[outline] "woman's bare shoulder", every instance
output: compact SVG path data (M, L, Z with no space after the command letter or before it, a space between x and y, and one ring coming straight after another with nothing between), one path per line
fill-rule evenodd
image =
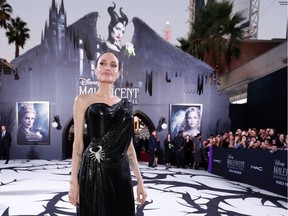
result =
M75 97L75 106L79 107L86 110L91 104L98 103L104 103L110 106L111 106L120 102L122 99L116 96L110 98L106 98L102 97L97 94L82 94Z
M88 98L92 95L88 94L79 94L81 95L77 95L75 98L75 100L76 102L81 101L82 102L88 99L90 99Z
M86 109L86 107L92 102L90 102L92 98L91 94L81 94L77 96L76 95L74 102L76 108L82 109Z

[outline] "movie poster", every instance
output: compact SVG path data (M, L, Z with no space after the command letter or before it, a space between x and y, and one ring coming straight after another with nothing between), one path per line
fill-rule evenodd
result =
M201 133L201 125L203 106L202 104L170 104L170 128L171 136L174 138L178 133L181 129L183 132L183 136L186 136L188 133L192 139L194 137L199 133Z
M44 145L49 144L49 102L33 101L26 101L22 102L16 102L17 123L18 127L17 132L17 144L24 145Z

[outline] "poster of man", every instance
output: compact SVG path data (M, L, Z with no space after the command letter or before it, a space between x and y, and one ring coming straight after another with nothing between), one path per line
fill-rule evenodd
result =
M17 143L23 145L31 144L35 145L44 144L49 144L49 102L39 102L28 101L24 102L16 102L18 127L17 134Z
M196 136L199 133L201 133L201 121L202 117L203 105L201 104L170 104L170 116L171 134L174 138L181 129L183 131L183 135L184 137L188 134L189 134L191 138Z

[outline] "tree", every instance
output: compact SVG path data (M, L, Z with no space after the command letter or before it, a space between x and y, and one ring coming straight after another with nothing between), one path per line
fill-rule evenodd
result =
M0 28L2 28L6 29L7 27L7 21L9 21L11 17L11 15L13 11L12 7L5 1L7 0L0 0Z
M23 50L26 40L30 38L30 33L29 35L30 29L26 28L27 24L27 23L23 21L18 17L16 17L16 19L11 18L11 22L9 24L8 22L6 35L8 38L8 44L15 43L15 58L19 56L19 48L20 46Z
M178 39L181 49L202 60L214 68L215 72L219 73L223 72L225 68L230 66L232 59L236 58L240 55L240 50L237 46L240 41L243 37L244 33L243 26L239 25L244 19L239 12L232 15L233 4L225 0L222 2L208 2L207 6L200 10L193 26L193 32L188 37L188 39L182 38Z

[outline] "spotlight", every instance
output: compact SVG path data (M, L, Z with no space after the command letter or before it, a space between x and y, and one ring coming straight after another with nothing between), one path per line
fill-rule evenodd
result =
M157 127L157 131L161 131L167 129L168 126L165 120L165 117L160 117L158 126Z
M55 117L54 115L54 119L52 123L52 127L58 130L61 130L62 128L62 127L60 123L60 119L58 115L56 115Z
M166 130L168 126L166 122L164 122L161 126L161 127L164 131L165 128Z

